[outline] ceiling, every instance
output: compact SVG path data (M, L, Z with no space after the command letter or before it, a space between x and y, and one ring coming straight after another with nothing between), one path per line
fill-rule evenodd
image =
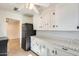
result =
M13 12L17 12L25 15L34 15L36 13L32 10L30 10L24 7L25 3L0 3L0 10L4 10ZM36 6L40 12L43 8L44 10L44 7L42 6ZM21 8L19 11L14 11L14 9L13 11L14 7ZM43 2L43 4L44 4L44 3ZM47 4L46 3L46 5L47 5Z

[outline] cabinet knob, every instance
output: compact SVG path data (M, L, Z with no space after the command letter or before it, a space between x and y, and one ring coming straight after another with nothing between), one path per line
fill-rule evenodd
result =
M53 25L53 28L55 28L55 25Z
M77 26L77 29L79 29L79 26Z
M52 53L56 55L57 55L57 50L52 50Z
M55 12L53 12L53 15L55 15Z
M54 53L54 50L52 50L52 53Z

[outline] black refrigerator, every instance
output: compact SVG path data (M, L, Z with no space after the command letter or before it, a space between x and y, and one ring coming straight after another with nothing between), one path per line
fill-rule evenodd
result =
M22 25L22 42L21 40L22 44L21 45L22 49L24 49L26 51L30 50L31 46L31 36L36 35L36 30L33 30L33 24L25 23L23 24Z

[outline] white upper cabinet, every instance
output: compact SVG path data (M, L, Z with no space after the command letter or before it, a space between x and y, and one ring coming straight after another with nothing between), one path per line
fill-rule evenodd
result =
M54 12L54 8L47 8L41 12L42 13L38 15L34 15L33 20L34 29L39 30L51 30L55 28L53 28L54 22L54 14L53 16Z
M39 15L34 15L33 18L33 27L35 30L39 30L38 29L39 25L38 27L39 23Z
M41 14L38 15L34 15L33 23L34 27L34 29L39 30L55 30L62 31L60 30L65 31L78 31L77 26L79 25L78 21L79 23L79 4L73 3L68 3L70 4L66 3L61 3L63 4L57 4L53 6L51 6L42 11Z
M57 4L55 10L55 25L57 26L56 29L57 30L67 30L70 31L68 30L74 31L75 30L76 32L77 29L79 17L79 11L78 4L74 4L70 3L72 4Z

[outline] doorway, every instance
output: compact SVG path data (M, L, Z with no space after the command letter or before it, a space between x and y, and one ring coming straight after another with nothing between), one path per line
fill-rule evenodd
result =
M20 50L20 21L18 20L7 18L6 17L7 26L6 24L7 28L7 35L9 40L8 41L8 50L7 48L8 52L9 55L14 54L18 51L19 48Z

